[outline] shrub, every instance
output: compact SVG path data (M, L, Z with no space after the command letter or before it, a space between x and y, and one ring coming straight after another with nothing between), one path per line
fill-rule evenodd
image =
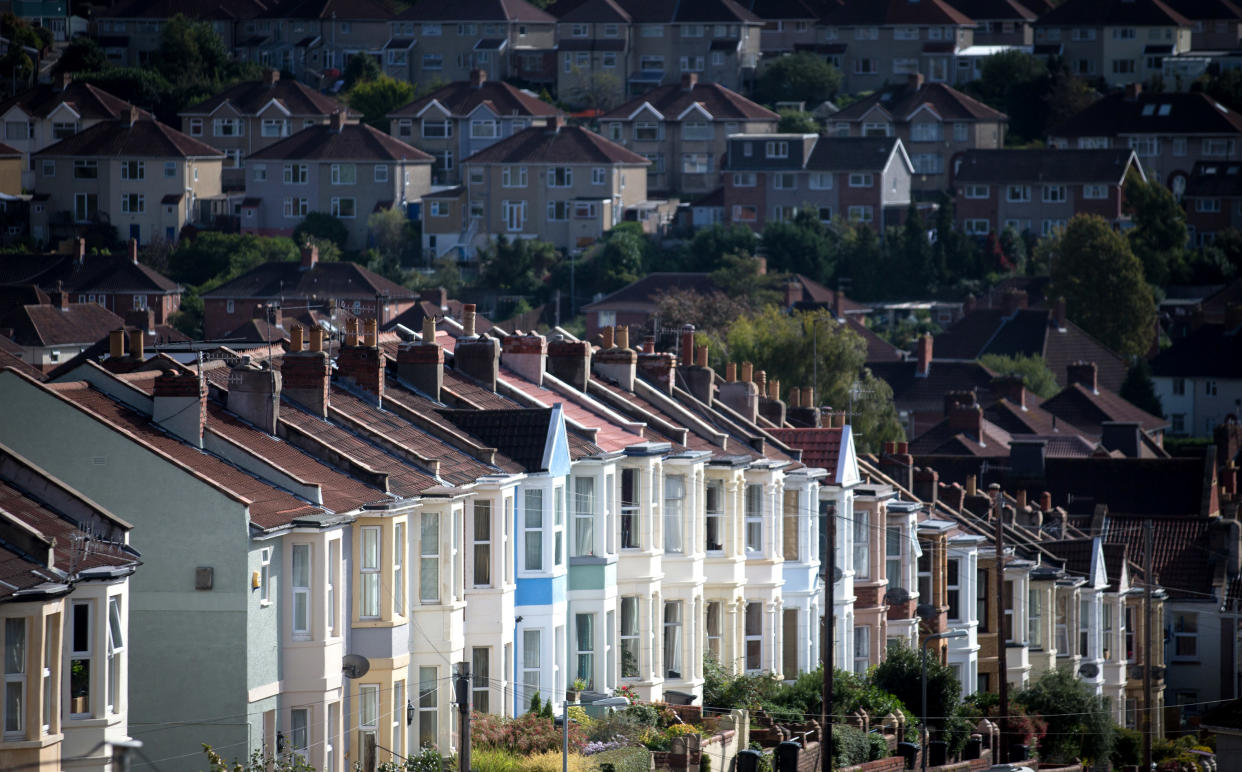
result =
M871 759L871 744L866 733L854 727L840 725L832 727L832 755L833 763L838 766L846 766L863 763Z
M1110 759L1113 766L1117 767L1140 764L1142 759L1142 734L1139 730L1124 728L1118 728L1116 738Z
M700 732L699 728L689 724L675 724L668 727L666 731L670 738L675 737L691 735L698 735Z
M584 756L590 756L605 752L619 748L626 747L627 743L622 740L611 740L609 741L590 741L583 747L582 752Z
M617 740L634 740L641 734L645 726L635 715L625 711L621 711L596 719L586 730L588 738L593 741L605 742Z
M638 704L627 707L621 714L632 719L637 724L652 727L658 726L660 722L660 716L659 712L655 707L645 704Z
M516 759L518 763L517 772L561 772L563 761L562 752L558 751L547 751L524 756ZM588 764L583 756L571 753L568 757L568 766L569 772L587 772Z
M889 749L887 741L883 735L872 733L868 733L867 738L869 745L869 760L875 760L888 757L889 753Z
M615 772L649 772L650 754L644 747L631 746L602 752L588 757L588 763L591 769L599 769L604 764L610 764Z
M562 731L548 718L531 713L513 719L487 714L476 714L472 729L472 737L476 745L483 748L490 748L523 755L545 752L560 752L562 744ZM581 727L571 724L569 730L571 747L581 747L585 742L585 735Z
M507 751L494 748L477 748L472 751L471 762L472 769L476 772L519 772L519 758Z

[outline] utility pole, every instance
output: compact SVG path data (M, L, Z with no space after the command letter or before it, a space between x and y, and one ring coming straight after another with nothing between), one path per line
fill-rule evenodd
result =
M834 504L828 511L827 563L823 573L824 589L824 607L822 616L821 659L823 670L823 684L820 751L822 772L831 772L832 716L833 667L834 659L833 653L834 645L833 609L834 587L836 568L836 509Z
M463 661L458 663L455 683L456 691L456 699L460 713L459 730L460 734L459 743L460 752L459 757L459 772L471 772L471 742L470 728L471 718L470 701L471 683L470 662Z
M1143 620L1144 630L1143 661L1143 757L1144 761L1143 772L1149 772L1152 768L1153 748L1154 710L1152 688L1152 669L1154 665L1152 655L1152 587L1154 582L1153 571L1153 535L1152 520L1144 520L1144 597Z
M1009 745L1008 728L1009 700L1007 676L1007 644L1004 626L1004 544L1002 508L1002 496L999 484L993 483L988 487L992 497L992 510L995 526L995 561L996 599L994 616L996 621L998 669L999 709L1000 730L999 747L1001 757L997 763L1005 763L1009 761Z

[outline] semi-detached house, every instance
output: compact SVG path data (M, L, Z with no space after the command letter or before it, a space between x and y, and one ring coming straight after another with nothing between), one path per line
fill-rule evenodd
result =
M1192 23L1162 0L1068 0L1042 15L1035 23L1035 55L1058 57L1067 64L1074 75L1089 78L1102 78L1111 86L1146 82L1154 75L1163 74L1165 60L1191 51Z

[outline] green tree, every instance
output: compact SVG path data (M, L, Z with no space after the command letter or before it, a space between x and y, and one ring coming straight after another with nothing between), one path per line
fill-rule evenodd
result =
M780 116L777 131L783 133L818 133L820 128L814 117L810 113L793 109L782 109L778 111Z
M109 64L102 50L94 38L84 36L80 36L71 41L53 67L53 74L89 72L100 71L108 68Z
M730 225L717 224L696 231L691 241L683 269L687 271L710 271L717 267L725 254L754 254L758 245L758 239L753 230L744 225L736 224Z
M769 271L804 274L820 282L827 282L835 270L837 236L819 220L813 208L803 208L792 221L779 221L768 223L764 229L762 253L767 258Z
M859 450L865 452L878 451L884 442L901 440L904 436L892 400L891 388L865 369L866 346L861 336L839 323L826 311L784 313L772 304L758 312L738 318L729 328L726 341L729 358L734 361L749 361L787 385L814 385L819 404L847 411Z
M1113 230L1105 220L1097 216L1080 214L1072 218L1052 249L1050 297L1062 296L1066 298L1068 316L1101 342L1123 355L1143 355L1150 346L1155 322L1155 303L1151 292L1143 277L1142 266L1124 237Z
M948 665L942 664L938 656L929 655L927 659L927 705L922 704L922 664L921 653L903 644L888 647L885 659L870 673L870 679L877 688L893 695L920 717L928 716L928 725L937 738L949 742L951 751L955 752L963 746L969 734L969 727L945 718L955 715L961 696L961 685Z
M411 83L400 81L386 75L381 75L374 80L358 83L347 95L348 105L362 114L363 122L381 130L386 130L388 123L387 115L394 110L412 101L415 97L415 89Z
M291 239L255 236L248 234L229 234L206 230L193 239L182 240L171 252L168 260L170 277L184 285L213 287L267 262L294 261L300 259L300 252Z
M1142 357L1137 357L1128 371L1119 391L1120 396L1136 406L1154 416L1164 416L1163 407L1159 396L1155 391L1152 379L1152 370L1149 361Z
M776 275L760 273L761 262L748 254L733 255L728 253L720 260L720 267L710 273L710 277L715 285L726 295L741 300L753 308L759 308L768 304L774 305L779 299L777 289L781 280Z
M1116 731L1105 698L1094 694L1090 687L1077 679L1071 670L1062 668L1047 672L1015 695L1015 700L1031 712L1039 714L1047 724L1047 733L1039 740L1039 759L1053 762L1072 763L1079 758L1099 762L1107 760L1111 751Z
M1125 211L1131 215L1134 227L1126 232L1131 248L1142 263L1145 279L1154 286L1163 286L1184 270L1185 251L1189 236L1184 211L1168 188L1156 181L1144 181L1136 174L1130 174L1124 185Z
M350 56L347 62L343 75L344 89L348 91L361 83L374 81L380 78L383 73L375 57L364 53L358 53Z
M1049 84L1050 78L1044 59L1014 49L989 56L983 60L980 79L968 85L966 90L990 106L1009 115L1008 141L1020 143L1043 137L1041 131L1045 121L1042 96Z
M347 226L340 219L325 212L311 211L295 228L292 235L293 242L298 245L305 244L308 240L319 239L331 242L339 249L344 250L348 242L349 235Z
M842 74L822 57L808 52L799 52L791 55L780 56L762 68L755 86L755 99L764 104L789 101L804 102L809 106L815 106L834 97L841 87Z
M593 248L588 259L588 271L582 272L593 285L596 292L608 293L633 282L643 275L644 242L646 237L636 223L623 223L610 231L598 245ZM584 295L581 284L577 292L580 297Z
M981 364L999 375L1018 375L1022 377L1024 387L1041 398L1048 398L1055 395L1060 389L1053 374L1042 356L1036 354L1028 355L1016 355L986 354L979 359Z
M417 253L421 241L416 236L414 223L406 216L402 208L388 208L372 213L368 218L367 224L376 249L383 259L399 268L403 264L408 263L411 253Z
M547 282L553 269L563 258L554 246L547 242L530 239L510 239L501 235L490 245L480 251L481 283L485 286L506 294L542 299L546 293Z
M160 43L153 57L154 69L177 88L186 91L187 100L195 95L209 94L224 85L239 78L258 78L262 67L254 63L243 63L235 61L219 36L208 21L190 19L180 13L165 22L161 30Z
M617 106L618 98L624 91L621 81L615 74L594 68L584 69L573 65L563 95L567 104L577 108L605 112Z

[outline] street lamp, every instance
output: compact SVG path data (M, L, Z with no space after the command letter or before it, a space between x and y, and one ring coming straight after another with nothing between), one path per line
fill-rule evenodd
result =
M955 629L944 632L932 634L926 637L921 646L921 678L922 702L921 757L921 772L927 772L927 758L929 733L927 729L927 652L929 643L936 640L960 638L968 636L968 631L964 629Z

